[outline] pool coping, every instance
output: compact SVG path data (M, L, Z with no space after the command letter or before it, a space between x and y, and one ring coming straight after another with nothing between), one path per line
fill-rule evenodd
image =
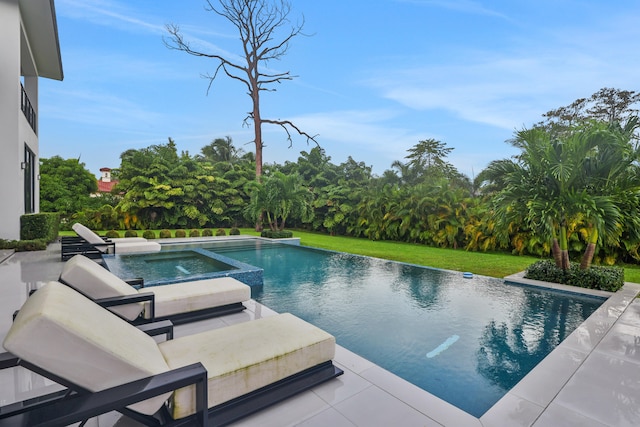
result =
M587 359L596 349L603 339L612 329L620 317L640 292L640 285L628 282L618 291L614 293L528 279L523 278L523 272L505 277L505 281L581 294L603 297L607 298L600 307L579 326L480 418L483 426L502 426L506 420L512 418L507 414L514 414L516 406L521 414L531 422L523 425L532 425L549 407L567 384L576 374Z

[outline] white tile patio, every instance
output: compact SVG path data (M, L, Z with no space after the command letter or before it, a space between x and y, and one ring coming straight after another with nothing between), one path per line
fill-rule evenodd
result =
M345 371L344 375L235 423L234 426L407 426L623 426L640 425L640 302L634 298L640 290L640 285L629 283L612 297L504 397L479 419L468 414L403 380L344 348L338 346L335 363ZM58 245L52 244L46 252L9 253L0 251L0 340L4 337L11 323L11 314L22 305L30 290L49 280L56 280L62 267ZM20 368L0 372L0 404L4 405L33 396L53 391L58 385ZM270 315L274 312L252 300L247 311L238 314L177 327L175 333L179 336L210 328L215 328ZM111 413L89 421L86 426L125 427L140 425L116 413Z

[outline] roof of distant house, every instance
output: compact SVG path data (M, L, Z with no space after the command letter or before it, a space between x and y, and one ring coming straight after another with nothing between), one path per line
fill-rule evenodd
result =
M98 192L105 193L109 193L118 182L119 181L106 181L98 180L97 185L98 183Z

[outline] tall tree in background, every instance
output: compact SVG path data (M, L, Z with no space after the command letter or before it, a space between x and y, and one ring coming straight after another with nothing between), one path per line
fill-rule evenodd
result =
M77 159L64 159L59 156L53 156L52 158L40 158L40 210L44 212L59 212L64 220L73 214L90 205L95 205L90 195L97 192L97 178ZM99 203L100 199L96 197L95 201Z
M290 121L262 118L260 96L262 91L275 91L274 85L295 78L288 72L273 72L266 66L269 61L281 59L287 52L291 40L302 33L304 20L298 24L290 24L289 17L292 5L286 0L219 0L219 6L214 6L213 1L207 0L206 10L213 12L225 18L237 28L242 46L242 54L243 62L215 53L208 53L193 49L188 41L186 41L178 26L174 24L166 26L171 38L164 41L168 48L183 51L193 56L211 58L218 62L215 72L207 76L211 85L221 71L231 78L244 84L252 103L252 108L245 119L245 123L253 122L256 163L256 178L259 182L262 172L263 159L262 152L264 145L262 133L262 124L274 124L282 127L287 134L287 139L292 143L291 130L315 142L315 137L303 131ZM286 30L282 28L290 25L290 29Z
M638 115L638 109L633 107L640 102L640 93L632 91L609 88L602 88L588 98L579 98L569 105L552 110L544 114L545 120L537 124L536 127L542 127L551 133L553 137L563 134L571 130L574 126L593 120L604 122L610 124L619 123L622 127L626 127L629 121ZM636 145L639 138L637 133L633 133L632 138Z

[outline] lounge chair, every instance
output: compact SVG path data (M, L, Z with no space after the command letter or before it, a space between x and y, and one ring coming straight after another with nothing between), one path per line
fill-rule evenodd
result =
M92 246L98 251L104 254L125 253L150 252L155 252L160 251L161 247L160 243L148 241L146 238L129 238L106 240L101 237L85 226L79 223L75 223L72 228L80 238L84 239L88 245Z
M64 425L116 410L146 425L224 425L341 374L341 370L332 365L335 349L335 338L328 333L290 314L282 314L158 343L154 339L72 289L57 282L50 282L34 293L23 306L2 343L8 354L0 354L0 367L7 368L17 363L56 382L75 392L66 397L46 396L33 406L25 401L0 410L0 425L37 425L37 421L47 420L53 425Z
M68 285L89 298L97 301L130 322L138 323L168 319L177 324L228 314L244 310L243 302L251 299L251 287L231 277L225 277L149 287L138 290L92 260L82 255L76 255L65 263L59 279L60 282ZM139 279L135 283L144 287L144 281Z

